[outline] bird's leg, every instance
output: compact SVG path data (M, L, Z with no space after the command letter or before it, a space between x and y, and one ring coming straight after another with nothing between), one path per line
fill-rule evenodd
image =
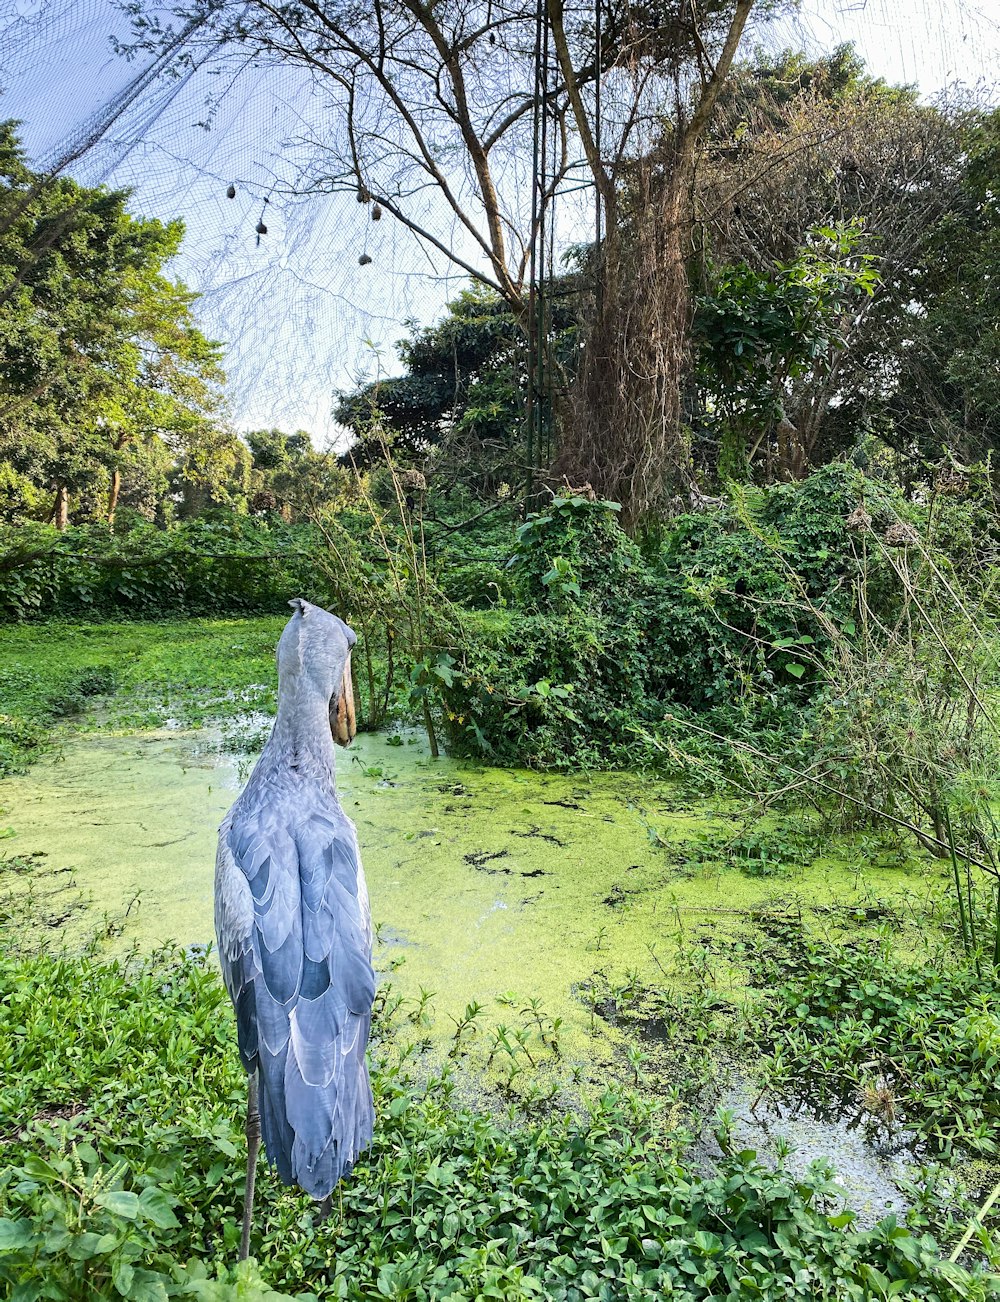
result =
M258 1075L256 1070L248 1076L248 1103L246 1125L247 1147L247 1167L243 1219L239 1261L248 1259L256 1173L261 1133L258 1103Z
M332 1194L329 1194L321 1200L318 1213L320 1222L324 1223L328 1221L332 1212Z

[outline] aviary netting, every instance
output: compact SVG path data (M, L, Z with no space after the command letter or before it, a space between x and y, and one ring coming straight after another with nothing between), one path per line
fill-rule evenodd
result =
M413 0L348 8L319 4L195 3L172 6L43 0L32 15L11 17L2 30L2 81L31 93L9 108L29 120L31 153L51 173L68 166L84 180L136 186L136 204L168 216L180 211L190 230L181 273L203 292L207 328L228 340L232 397L242 424L312 411L314 428L329 427L330 390L373 368L387 369L384 353L406 317L430 318L469 276L494 290L524 326L524 492L530 501L544 475L583 484L624 502L626 518L635 525L689 474L678 406L689 312L683 263L689 251L691 161L745 26L766 8L753 0L669 0L652 6L594 0L570 8L560 0L450 0L431 9ZM38 131L38 119L66 120L50 77L31 76L42 52L61 48L72 66L102 28L133 62L90 56L110 92L65 130ZM584 352L556 359L551 322L559 256L570 244L584 247ZM940 23L936 35L944 44L961 38Z

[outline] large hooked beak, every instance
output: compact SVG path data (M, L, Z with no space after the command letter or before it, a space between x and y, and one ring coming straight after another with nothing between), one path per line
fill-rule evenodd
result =
M356 735L356 719L350 653L348 654L338 695L331 701L330 714L331 732L336 743L345 747L349 745Z

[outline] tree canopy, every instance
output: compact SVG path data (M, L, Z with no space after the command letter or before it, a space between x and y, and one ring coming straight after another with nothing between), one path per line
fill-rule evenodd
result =
M51 513L60 526L66 523L71 497L93 512L96 499L103 499L108 517L113 518L119 499L123 466L131 471L127 492L136 503L161 497L173 458L189 459L221 416L221 345L206 338L194 323L194 293L165 275L164 266L180 247L183 225L130 214L127 192L85 187L67 177L48 178L30 171L12 123L0 124L0 455L4 462L5 512L44 490L52 494Z
M611 170L617 223L535 284L521 266L516 294L478 273L433 324L410 323L397 347L398 369L379 358L380 373L334 398L334 415L348 433L338 455L316 450L306 432L260 428L239 436L226 421L221 347L197 328L196 296L166 270L184 235L180 223L133 215L128 194L32 172L11 122L0 130L0 517L113 520L119 506L160 521L219 509L296 519L343 493L348 463L364 471L385 455L491 498L537 479L584 484L627 504L638 522L640 500L667 507L666 490L713 492L730 482L794 479L835 458L889 455L905 482L944 457L978 460L992 452L997 436L997 209L1000 113L922 103L913 90L871 76L853 49L843 47L817 59L792 51L735 61L696 140L689 141L690 222L677 188L678 133L712 77L678 110L662 113L646 153L622 153ZM504 9L492 23L466 31L473 69L491 35L505 42L507 72L529 56L514 40L519 15ZM572 30L573 72L559 82L566 124L576 120L571 88L596 77L583 27ZM388 197L369 154L348 160L337 184L356 184L365 204ZM433 19L412 13L396 53L460 17L446 9ZM246 31L261 46L298 19L287 6ZM628 409L649 437L622 444L612 413ZM653 66L651 35L632 12L630 36ZM557 428L552 452L529 433L540 413ZM722 41L734 10L721 2L705 20ZM627 30L609 13L612 68ZM508 237L532 242L511 209ZM694 56L677 29L676 66ZM392 96L370 58L363 75ZM449 130L461 131L462 111L453 103ZM486 152L501 159L503 131Z

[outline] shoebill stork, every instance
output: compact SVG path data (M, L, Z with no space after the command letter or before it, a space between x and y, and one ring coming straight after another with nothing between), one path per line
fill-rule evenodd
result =
M268 1160L286 1185L296 1185L329 1208L329 1195L372 1139L374 1108L365 1057L375 990L369 904L354 826L341 809L335 790L334 741L347 746L356 730L349 656L357 635L338 617L301 599L293 600L294 613L278 641L279 703L272 733L246 785L220 827L215 879L215 922L222 973L237 1015L239 1052L248 1077L247 1141L248 1161L240 1259L248 1257L256 1166L261 1134Z

